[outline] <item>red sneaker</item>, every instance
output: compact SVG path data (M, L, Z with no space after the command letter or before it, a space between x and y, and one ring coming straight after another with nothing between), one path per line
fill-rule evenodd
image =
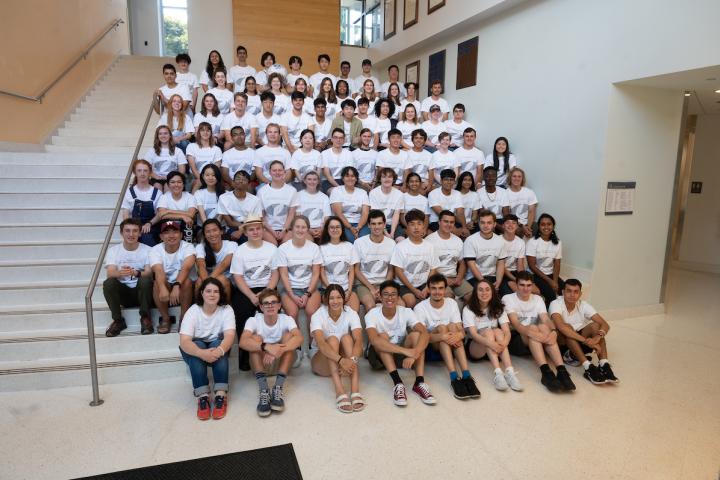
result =
M198 400L197 416L199 420L209 420L211 413L211 409L209 399L207 396L201 396Z
M435 398L432 394L427 384L423 382L417 383L413 386L413 392L417 394L421 398L422 402L429 405L433 405L437 403Z
M406 390L404 384L401 383L394 385L393 393L394 401L395 406L407 406L407 401Z
M227 395L222 396L217 394L215 397L213 410L212 414L212 418L216 420L222 419L226 415L227 407Z

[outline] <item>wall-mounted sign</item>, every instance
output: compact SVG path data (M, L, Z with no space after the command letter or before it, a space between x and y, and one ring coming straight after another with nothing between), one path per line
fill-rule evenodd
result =
M632 214L634 209L636 182L608 182L606 198L605 215L627 215Z

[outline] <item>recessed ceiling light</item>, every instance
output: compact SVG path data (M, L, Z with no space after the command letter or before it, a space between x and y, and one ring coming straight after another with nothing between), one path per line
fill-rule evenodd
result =
M691 93L689 92L685 92L684 95L686 97L690 97L691 95Z
M720 95L720 89L718 89L714 91L716 92L714 93L719 93Z
M706 78L706 81L714 81L718 79L715 77L709 77L711 78Z

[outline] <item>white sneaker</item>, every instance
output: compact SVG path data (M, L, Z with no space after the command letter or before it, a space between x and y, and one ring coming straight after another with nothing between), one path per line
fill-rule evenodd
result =
M297 368L301 366L303 357L303 353L301 349L297 349L296 352L296 357L293 363L292 368Z
M496 373L494 378L493 383L495 387L498 391L504 391L508 389L508 385L502 373Z
M507 383L511 389L518 392L523 391L523 387L516 376L514 371L505 371L505 379Z

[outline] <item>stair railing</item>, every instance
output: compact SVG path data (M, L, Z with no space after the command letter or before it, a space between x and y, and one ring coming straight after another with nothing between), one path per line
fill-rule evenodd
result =
M106 254L117 222L124 196L129 185L133 172L133 166L138 157L138 154L144 140L149 122L154 110L155 97L153 93L153 98L150 103L143 126L141 131L122 186L102 245L85 295L85 306L87 325L91 377L93 398L89 406L98 406L104 402L99 396L98 374L92 299L103 263Z
M121 24L125 23L122 19L118 18L113 21L84 51L70 64L48 85L36 96L30 96L22 94L16 92L0 90L0 94L6 95L26 100L42 103L43 99L51 88L52 88L63 78L81 61L86 59L89 53L107 34L116 29Z

